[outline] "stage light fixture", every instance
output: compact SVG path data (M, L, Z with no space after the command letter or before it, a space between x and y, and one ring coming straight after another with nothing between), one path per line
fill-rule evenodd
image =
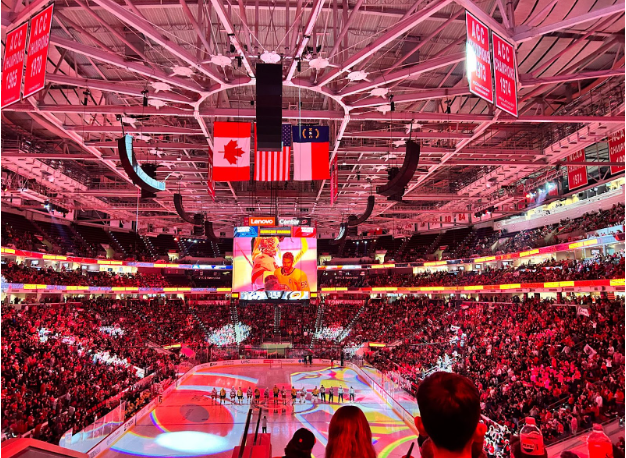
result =
M89 98L90 93L89 89L85 89L87 90L83 91L84 97L83 102L83 106L87 106L88 100L88 96Z

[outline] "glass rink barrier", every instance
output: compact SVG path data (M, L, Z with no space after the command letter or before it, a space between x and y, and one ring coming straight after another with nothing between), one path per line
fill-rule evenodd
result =
M126 403L122 402L120 405L78 433L73 435L71 429L60 438L59 445L62 447L81 452L87 452L103 440L124 423Z

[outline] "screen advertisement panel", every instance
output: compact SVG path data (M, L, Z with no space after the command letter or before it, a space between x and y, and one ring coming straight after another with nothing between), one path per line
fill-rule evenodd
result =
M235 228L232 292L282 291L317 292L317 240L313 237L298 237L296 231L287 235L265 236L258 235L262 232L255 227Z

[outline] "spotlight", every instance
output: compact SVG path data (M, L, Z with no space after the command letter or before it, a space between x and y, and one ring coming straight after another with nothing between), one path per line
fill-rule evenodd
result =
M84 97L83 102L83 106L87 106L88 100L88 96L89 98L90 93L89 89L85 89L87 90L83 91Z
M297 71L300 72L301 72L301 62L298 58L297 63Z
M51 207L50 203L49 201L45 201L44 206L43 204L44 209L47 209L45 210L50 211Z
M238 68L241 68L242 66L242 57L240 56L236 56L235 60L236 58Z
M148 105L148 90L145 90L145 89L141 92L143 96L143 107L147 107Z
M251 100L250 103L251 106L254 106L255 105L255 101L253 100Z

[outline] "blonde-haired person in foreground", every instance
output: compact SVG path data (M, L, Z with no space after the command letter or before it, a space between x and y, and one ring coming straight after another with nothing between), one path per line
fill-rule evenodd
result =
M373 447L371 429L363 412L357 406L344 406L337 410L330 421L328 439L328 443L326 447L325 458L376 458L376 453Z

